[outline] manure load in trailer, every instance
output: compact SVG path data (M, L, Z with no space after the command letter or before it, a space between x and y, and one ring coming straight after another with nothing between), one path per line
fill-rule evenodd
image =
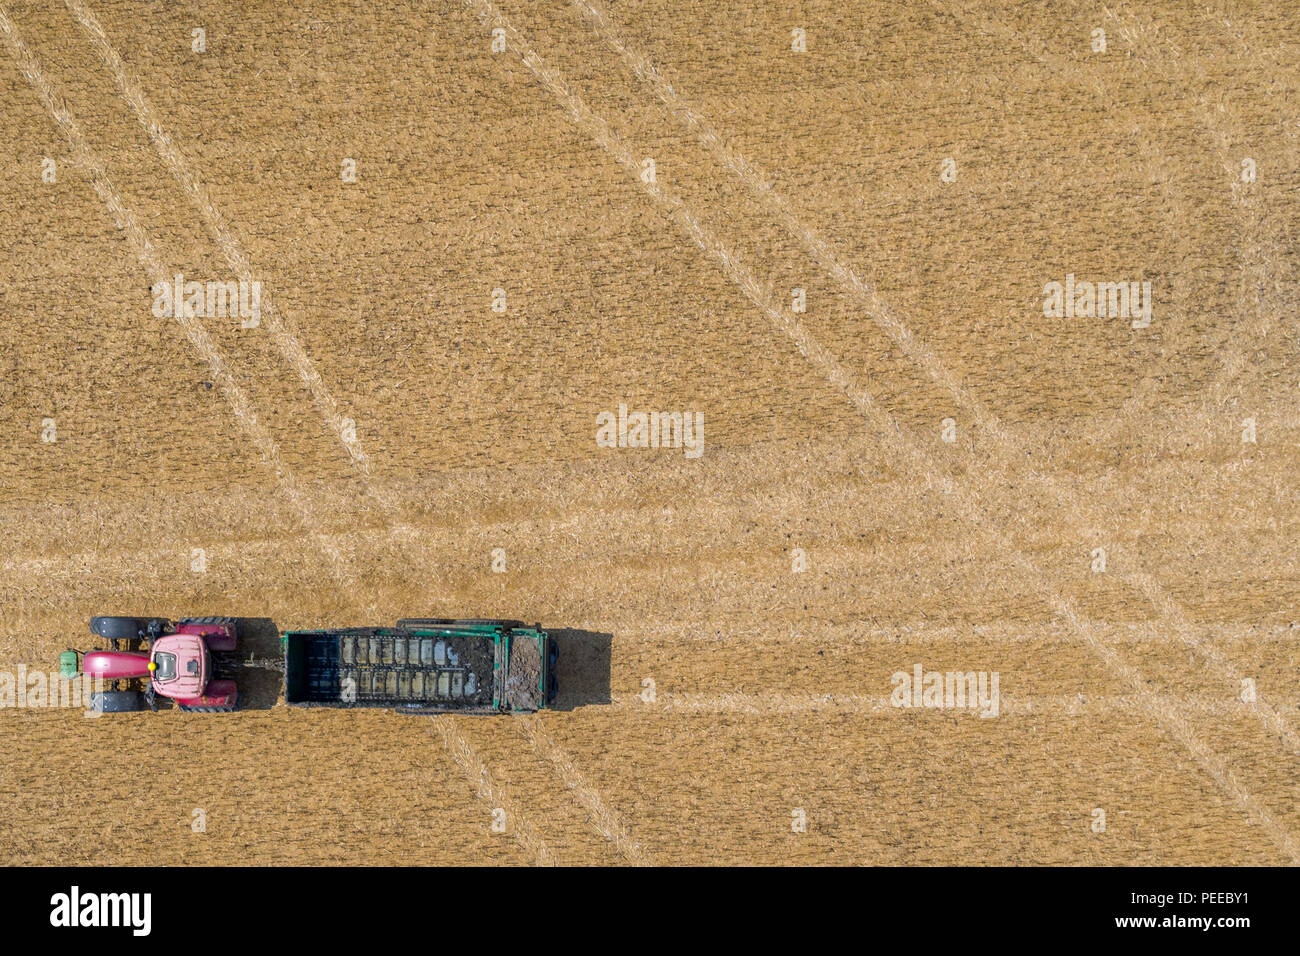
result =
M392 628L373 627L286 632L285 637L285 699L290 706L389 707L404 713L472 712L522 712L544 709L555 697L556 648L546 631L511 621L466 621L435 619L407 619Z

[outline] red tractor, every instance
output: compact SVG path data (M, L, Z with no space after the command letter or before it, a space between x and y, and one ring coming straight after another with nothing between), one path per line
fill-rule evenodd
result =
M90 630L107 641L110 647L80 654L72 649L60 655L61 676L70 679L83 672L88 677L104 679L106 689L92 694L91 709L105 713L157 710L157 696L172 699L180 710L211 713L231 712L237 708L238 690L235 681L219 673L231 670L238 639L237 619L215 617L183 619L173 625L163 618L97 617L90 620Z

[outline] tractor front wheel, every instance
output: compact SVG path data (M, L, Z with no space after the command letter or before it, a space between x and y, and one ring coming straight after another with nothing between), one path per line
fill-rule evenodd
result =
M166 622L159 619L150 619L131 617L109 616L101 616L90 619L90 631L110 641L133 641L149 637L150 625L156 621L161 626L156 628L160 633L166 630Z
M95 712L102 713L121 713L141 711L146 707L144 697L139 691L104 691L102 692L93 692L90 697L90 709Z

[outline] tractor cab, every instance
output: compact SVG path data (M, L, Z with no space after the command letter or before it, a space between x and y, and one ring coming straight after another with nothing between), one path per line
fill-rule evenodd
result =
M150 660L150 678L155 693L169 698L184 699L201 697L207 684L210 671L210 660L206 644L202 637L194 634L178 633L159 638L153 645Z

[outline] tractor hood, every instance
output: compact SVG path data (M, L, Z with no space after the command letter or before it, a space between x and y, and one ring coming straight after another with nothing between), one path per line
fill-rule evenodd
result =
M189 634L176 634L160 638L153 645L149 661L155 665L152 675L152 685L157 694L171 698L192 698L201 696L208 682L210 665L206 645L201 637Z
M144 677L148 675L149 654L140 652L112 651L99 650L85 653L82 664L82 670L87 676L108 680Z

